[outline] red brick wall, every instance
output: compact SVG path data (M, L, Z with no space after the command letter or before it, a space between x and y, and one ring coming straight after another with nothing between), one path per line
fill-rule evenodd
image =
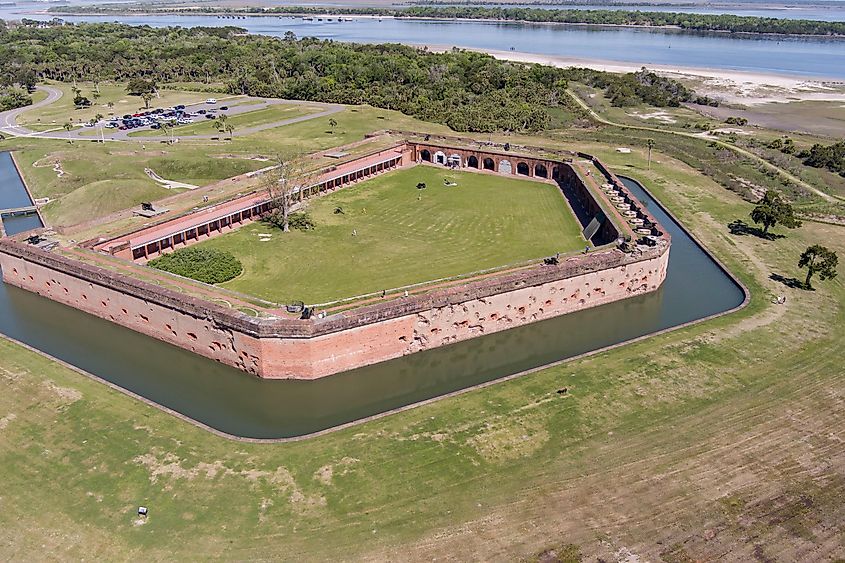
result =
M324 327L304 321L284 320L289 336L258 336L237 328L237 317L231 323L215 318L215 310L173 306L141 297L142 293L112 286L105 277L101 284L86 280L74 274L0 251L0 265L6 282L261 377L313 379L540 320L584 309L657 289L665 278L669 253L667 249L644 260L632 262L492 294L463 290L464 299L440 300L442 304L425 309L414 307L413 298L396 304L386 303L384 314L359 312L348 317L328 317Z

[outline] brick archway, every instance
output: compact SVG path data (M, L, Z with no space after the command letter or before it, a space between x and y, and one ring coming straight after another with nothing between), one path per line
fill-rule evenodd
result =
M432 160L432 156L430 151L426 149L423 149L420 154L421 159L422 161L431 162Z
M498 172L502 174L513 174L513 169L512 165L510 161L506 159L501 159L498 164Z
M545 165L541 163L537 163L535 166L534 173L535 176L543 178L548 178L548 171Z
M474 155L470 155L467 159L467 166L469 167L478 169L479 167L479 163L478 158Z
M486 170L494 171L496 170L495 161L491 158L487 157L489 158L484 158L483 163L483 169Z
M523 162L518 162L517 165L516 169L516 173L519 175L529 176L530 174L530 168L527 163Z

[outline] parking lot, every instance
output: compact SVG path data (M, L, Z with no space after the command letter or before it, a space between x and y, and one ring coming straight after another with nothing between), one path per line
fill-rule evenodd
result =
M343 105L243 96L210 97L203 102L169 107L156 107L103 119L98 122L90 122L69 131L58 129L40 132L16 123L17 114L55 101L63 95L60 90L47 86L38 86L48 92L48 98L32 106L0 114L0 133L20 136L89 141L115 141L130 140L129 134L144 131L150 132L137 140L156 141L169 141L181 138L202 139L212 139L233 134L239 136L289 124L330 115L343 110ZM193 130L190 134L180 135L179 128L200 122L212 122L224 116L231 117L270 108L276 106L309 106L320 111L267 123L238 128L232 132L198 134ZM155 131L160 131L162 135L156 135Z

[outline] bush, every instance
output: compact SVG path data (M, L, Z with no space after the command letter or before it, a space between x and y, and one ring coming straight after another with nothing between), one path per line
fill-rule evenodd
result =
M23 89L14 87L0 88L0 112L27 106L32 104L32 97Z
M151 260L148 265L154 268L210 284L222 283L238 276L244 270L241 262L231 253L215 249L193 247L178 250Z
M294 212L289 215L288 220L290 228L305 231L311 230L315 228L316 224L307 212Z

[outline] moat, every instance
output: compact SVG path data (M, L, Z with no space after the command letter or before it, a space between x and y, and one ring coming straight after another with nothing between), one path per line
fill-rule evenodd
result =
M301 436L395 409L727 311L739 306L745 300L743 291L635 181L623 180L672 236L673 246L666 280L658 291L590 309L312 381L263 380L14 287L0 284L0 332L19 340L159 404L223 432L237 436L268 439Z

